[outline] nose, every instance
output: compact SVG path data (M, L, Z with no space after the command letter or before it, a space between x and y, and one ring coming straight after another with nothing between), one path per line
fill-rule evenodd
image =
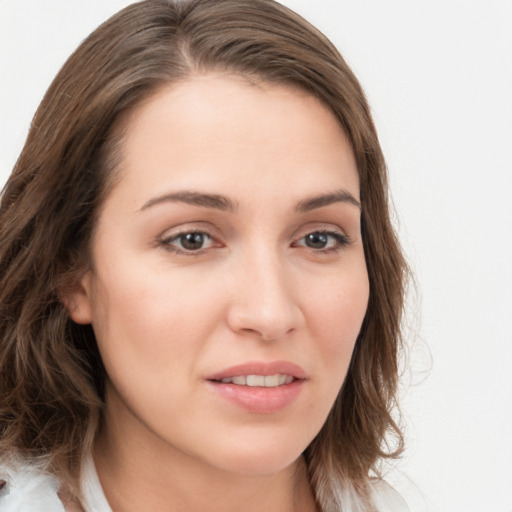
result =
M253 335L265 341L277 341L301 327L304 322L304 316L298 300L298 288L285 264L279 260L279 256L267 253L259 256L255 255L244 262L232 276L234 280L227 320L230 328L236 333Z

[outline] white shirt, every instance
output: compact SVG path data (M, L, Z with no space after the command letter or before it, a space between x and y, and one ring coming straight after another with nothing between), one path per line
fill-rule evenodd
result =
M65 509L57 494L59 487L59 483L55 477L39 469L35 465L27 464L19 461L9 466L0 464L0 480L4 480L6 484L0 492L0 512L65 512ZM83 463L80 485L84 498L82 505L86 512L112 512L103 492L91 455L89 455Z

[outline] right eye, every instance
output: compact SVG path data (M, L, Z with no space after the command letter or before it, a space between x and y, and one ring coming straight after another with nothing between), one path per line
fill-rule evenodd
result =
M210 248L213 244L213 239L209 234L199 231L192 231L186 232L179 233L168 238L163 239L161 243L168 250L170 250L180 254L198 252L202 250Z

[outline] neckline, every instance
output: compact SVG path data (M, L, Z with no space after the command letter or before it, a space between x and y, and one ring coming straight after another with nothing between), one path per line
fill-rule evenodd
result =
M83 501L82 504L86 512L113 512L104 494L96 469L93 458L90 452L85 459L82 468L80 483Z

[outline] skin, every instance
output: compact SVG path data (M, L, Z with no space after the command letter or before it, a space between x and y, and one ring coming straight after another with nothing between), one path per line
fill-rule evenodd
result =
M92 243L92 266L69 298L70 313L77 323L92 323L108 376L104 427L98 439L94 455L100 479L113 511L279 511L316 510L301 454L321 428L342 385L367 306L369 286L360 231L359 184L355 159L343 130L331 112L314 97L291 87L251 83L237 76L205 75L162 89L136 109L128 119L118 181L102 206ZM307 375L294 402L274 413L250 412L213 392L207 377L228 367L250 361L266 362L279 360L299 365ZM228 197L232 210L197 204L165 197L183 191ZM207 233L194 249L185 250L181 233ZM312 244L308 234L326 231L325 247ZM306 201L318 196L329 196L324 206Z

